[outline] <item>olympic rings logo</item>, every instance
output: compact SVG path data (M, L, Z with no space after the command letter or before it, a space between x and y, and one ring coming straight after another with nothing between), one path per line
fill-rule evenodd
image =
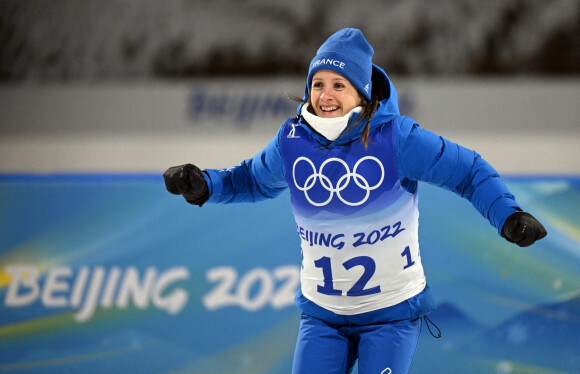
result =
M304 192L305 197L312 205L320 207L328 204L333 198L335 194L344 204L351 206L359 206L363 204L368 200L371 191L377 189L383 182L385 175L384 168L380 160L372 156L367 156L358 160L351 173L349 166L344 160L337 158L329 158L323 162L318 171L312 161L306 157L301 157L297 158L293 165L293 175L294 183L297 189ZM371 186L364 176L357 173L357 170L361 163L367 160L374 161L380 168L381 172L380 179L375 185ZM335 187L331 180L323 173L325 166L332 162L337 162L345 167L346 173L338 179ZM350 184L351 178L360 189L365 190L365 195L360 201L352 202L345 199L341 194ZM312 174L307 178L301 187L296 180L296 166L301 162L305 162L311 166L312 170ZM320 180L320 184L329 194L328 198L324 201L318 202L312 200L308 193L316 184Z

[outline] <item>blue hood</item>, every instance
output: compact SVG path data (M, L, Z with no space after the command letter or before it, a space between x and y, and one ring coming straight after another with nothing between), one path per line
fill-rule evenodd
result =
M398 97L397 92L394 86L383 69L373 63L373 95L378 85L385 85L388 87L386 96L380 99L379 107L372 118L370 124L371 133L377 127L382 125L390 121L395 117L400 115L398 103ZM360 138L367 121L364 119L355 124L359 116L359 113L353 113L348 125L341 135L334 141L330 141L323 136L314 131L306 122L300 114L302 107L307 103L303 103L298 106L297 111L299 118L299 123L322 145L328 148L332 148L349 144ZM305 90L304 100L308 99L308 84Z

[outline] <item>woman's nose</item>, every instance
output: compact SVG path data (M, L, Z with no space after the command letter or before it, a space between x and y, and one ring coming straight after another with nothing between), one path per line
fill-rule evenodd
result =
M327 89L325 89L320 96L320 99L323 99L328 100L332 98L332 93Z

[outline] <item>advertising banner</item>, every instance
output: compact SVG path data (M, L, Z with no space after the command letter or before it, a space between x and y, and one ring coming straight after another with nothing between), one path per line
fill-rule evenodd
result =
M213 373L289 374L300 318L293 299L298 287L301 258L299 234L291 213L288 192L274 200L253 204L193 206L166 192L161 175L139 174L102 175L98 174L42 175L0 175L0 373ZM466 201L451 193L422 183L419 194L421 255L427 278L439 306L430 318L443 334L441 339L432 338L425 325L411 373L580 373L580 181L579 177L513 177L504 179L520 204L543 222L549 235L531 248L520 248L504 240Z

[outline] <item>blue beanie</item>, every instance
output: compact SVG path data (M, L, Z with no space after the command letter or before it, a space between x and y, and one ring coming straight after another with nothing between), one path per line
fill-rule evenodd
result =
M321 46L318 50L316 57L311 61L307 81L307 89L310 93L313 75L319 70L330 70L342 75L349 80L362 96L370 101L372 86L371 82L372 72L372 57L374 53L372 46L368 43L360 30L352 28L347 28L339 31L328 38Z

